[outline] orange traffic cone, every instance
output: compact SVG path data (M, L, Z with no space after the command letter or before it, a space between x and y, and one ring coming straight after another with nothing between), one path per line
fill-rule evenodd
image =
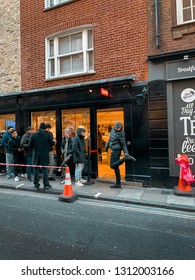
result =
M59 200L65 202L74 202L78 197L78 195L74 194L72 187L72 185L71 180L69 167L68 166L66 167L65 182L64 186L63 195L62 193L59 197Z
M182 173L181 169L182 170L180 166L180 172L178 185L177 190L184 192L191 192L192 190L192 189L191 185L182 179Z

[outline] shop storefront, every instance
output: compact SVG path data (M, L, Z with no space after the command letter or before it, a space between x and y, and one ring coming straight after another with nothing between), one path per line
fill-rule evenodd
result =
M189 157L192 170L195 174L195 108L194 104L195 98L195 60L191 59L186 59L188 60L183 60L172 62L167 63L166 68L167 81L167 85L169 93L168 98L168 107L169 117L168 121L169 127L169 156L170 172L170 176L177 176L179 173L179 167L175 163L173 159L179 154L185 153Z
M110 153L105 151L105 144L108 140L110 131L116 121L120 121L123 124L126 135L126 139L129 153L134 155L137 159L136 163L130 162L121 166L121 173L123 178L129 181L135 181L140 183L140 185L150 185L150 180L148 122L148 104L147 95L144 95L143 102L139 103L135 97L144 91L145 85L134 86L130 89L135 76L130 76L87 83L71 85L48 89L25 92L20 92L13 95L1 96L0 111L0 115L3 116L5 111L14 112L15 116L16 127L20 135L24 133L27 126L32 125L36 131L41 122L50 123L51 125L53 134L57 142L54 152L56 155L56 163L60 164L60 147L63 135L64 129L71 128L75 131L80 125L86 128L86 145L88 145L90 138L91 178L114 178L114 172L110 169L109 164ZM100 141L100 133L101 135L101 144Z
M194 108L195 92L195 81L194 77L195 71L195 61L192 57L191 59L184 51L182 52L159 56L150 57L149 76L150 80L149 85L149 105L150 139L151 179L152 177L152 184L156 185L159 180L159 186L166 188L172 188L178 184L179 168L175 161L178 154L184 153L189 157L192 170L195 174L195 112Z

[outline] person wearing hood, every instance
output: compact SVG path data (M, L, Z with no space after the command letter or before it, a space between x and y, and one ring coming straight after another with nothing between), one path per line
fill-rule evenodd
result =
M77 134L74 139L73 144L73 161L75 164L75 185L78 186L83 186L83 182L84 183L87 181L82 179L82 172L84 168L84 165L86 157L86 152L85 139L84 141L85 135L85 129L81 127L80 126L77 130Z
M46 127L45 123L41 123L37 132L33 133L31 136L29 144L29 148L32 148L32 164L35 165L39 165L48 166L49 164L49 153L50 149L54 144L54 143L50 135L45 131ZM51 187L49 183L48 171L48 167L44 167L43 170L43 190L49 189ZM38 191L40 186L39 181L39 168L37 167L35 168L34 169L34 186Z
M134 157L129 155L125 139L125 134L123 130L122 131L123 126L120 122L116 122L110 133L109 141L108 141L105 146L107 152L110 147L112 151L110 159L110 167L115 170L116 180L116 184L115 184L109 187L114 188L121 188L121 178L119 166L125 162L128 161L137 161ZM124 157L120 160L122 150L123 152L124 150Z

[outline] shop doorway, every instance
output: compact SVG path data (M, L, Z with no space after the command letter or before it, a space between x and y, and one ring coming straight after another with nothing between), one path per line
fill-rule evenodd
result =
M101 178L105 178L114 179L115 175L114 170L110 168L110 160L111 150L110 148L107 153L105 150L105 145L106 143L109 139L110 132L113 127L115 122L120 121L123 125L124 128L124 112L122 107L119 108L103 109L97 110L97 136L98 158L98 177ZM125 164L124 164L120 166L121 178L124 179L125 175Z

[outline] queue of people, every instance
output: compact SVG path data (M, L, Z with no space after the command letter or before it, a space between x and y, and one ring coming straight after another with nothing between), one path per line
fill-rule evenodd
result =
M27 127L25 134L21 138L18 135L17 130L10 126L7 127L7 131L0 131L0 162L6 162L6 179L9 180L12 176L17 183L20 179L19 176L19 172L22 171L21 177L27 178L28 181L32 182L32 170L34 174L34 186L37 191L40 187L40 177L39 170L40 165L43 173L43 190L51 188L49 181L54 180L53 173L54 160L53 147L56 143L52 133L50 124L41 123L38 130L35 133L31 126ZM71 128L64 131L64 137L62 140L61 147L62 161L60 169L57 171L62 171L62 175L65 176L64 167L68 165L70 169L70 174L75 176L75 185L82 186L86 181L82 179L82 173L86 156L85 141L84 143L85 132L84 128L78 128L76 137ZM5 168L2 164L1 170ZM30 168L32 164L34 168ZM35 164L38 167L34 167ZM50 169L49 166L53 166ZM62 183L64 183L63 179Z
M26 133L20 138L16 130L12 126L8 126L6 131L0 131L0 162L6 161L6 179L9 180L13 175L16 182L20 180L18 175L21 168L22 173L21 177L26 177L28 181L32 182L32 169L34 174L34 188L39 191L40 185L40 176L39 171L41 166L43 177L43 191L52 187L48 181L56 179L53 176L54 157L53 148L56 142L51 131L51 125L49 124L41 123L38 130L35 133L31 126L27 127ZM76 132L76 137L72 129L65 129L61 145L61 165L58 171L62 172L62 175L65 176L65 168L63 167L69 166L70 174L75 177L75 185L81 187L87 181L82 178L86 156L85 131L84 127L79 127ZM116 179L116 184L112 185L111 188L121 188L121 179L119 167L121 164L127 161L137 161L134 157L129 155L125 140L125 136L121 122L116 122L113 129L111 131L109 141L105 144L106 152L110 148L112 151L110 161L110 167L115 171ZM99 161L101 161L101 147L102 137L100 140L99 129L98 131L98 147ZM121 151L124 151L124 156L121 160ZM5 171L2 165L0 171L1 172ZM3 156L3 150L5 150L4 157ZM30 168L32 164L34 168ZM64 180L60 183L64 184Z

